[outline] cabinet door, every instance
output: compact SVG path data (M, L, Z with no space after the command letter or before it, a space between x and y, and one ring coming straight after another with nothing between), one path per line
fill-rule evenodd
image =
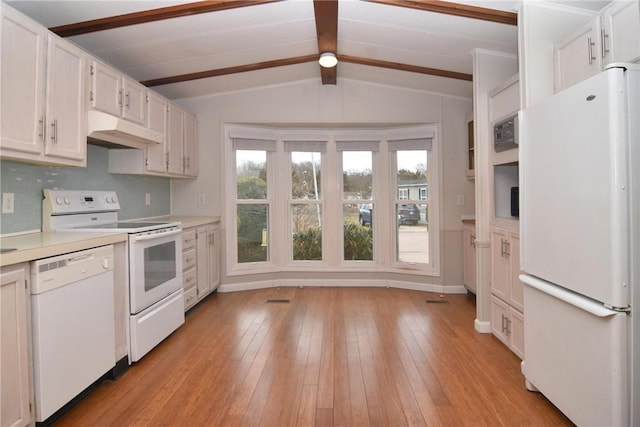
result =
M520 269L520 239L518 233L509 233L509 242L508 251L510 262L510 297L509 302L513 307L522 312L524 311L524 284L520 281L519 276L521 272Z
M74 161L62 161L66 164L82 166L86 164L86 124L87 120L85 99L86 55L82 50L50 33L48 37L47 73L46 86L46 111L47 135L45 146L45 155Z
M475 247L475 232L473 226L469 226L465 225L463 229L463 246L464 244L463 252L464 274L464 285L470 290L474 292L476 291L476 270Z
M91 108L108 113L117 117L121 116L121 101L122 89L121 85L122 81L121 74L116 70L98 61L93 61L91 68L91 87L90 98Z
M168 159L168 171L170 174L183 175L183 151L184 131L183 127L184 121L184 112L175 105L170 103L168 107L167 127L167 131L166 135L167 139Z
M204 226L197 229L197 287L198 291L197 294L199 299L209 293L211 286L210 275L209 271L210 267L210 249L209 226Z
M600 27L600 18L598 17L593 19L555 47L555 90L557 92L573 85L599 72L602 68L602 58L600 52L600 38L601 34Z
M215 289L219 286L220 282L220 261L221 243L219 229L220 228L216 225L210 227L210 250L209 273L211 286L211 290Z
M26 285L27 275L25 267L18 269L4 269L0 275L0 396L1 400L0 407L2 426L10 426L15 427L28 425L30 421L29 402L29 366L27 316L27 294Z
M147 116L147 128L166 135L162 143L151 146L146 149L147 162L146 167L147 171L167 173L166 151L167 111L167 100L154 92L148 91Z
M184 120L184 175L193 177L197 176L198 165L197 152L197 122L194 116L185 113Z
M604 12L604 28L602 46L602 52L605 57L605 63L620 62L633 62L640 59L640 3L637 1L627 1L623 2L614 2L611 7Z
M122 115L124 119L143 125L146 125L146 111L147 107L146 102L147 97L146 96L147 91L145 87L139 83L127 77L123 77L123 101Z
M493 229L491 232L490 243L491 241L491 293L508 302L510 292L509 288L510 270L509 271L508 244L507 233L501 229Z
M44 101L45 43L46 33L42 27L2 4L1 15L0 88L0 127L0 149L3 156L8 155L8 150L14 150L18 152L38 154L42 152L44 124Z
M509 346L508 326L509 316L508 312L509 308L507 304L495 296L492 296L490 304L491 308L491 329L493 334L501 341L508 346Z
M509 325L508 329L510 348L520 359L524 359L524 316L519 312L511 308L509 311Z

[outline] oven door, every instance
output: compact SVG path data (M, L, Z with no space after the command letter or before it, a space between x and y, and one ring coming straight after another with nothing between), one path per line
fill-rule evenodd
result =
M182 287L182 247L181 230L173 230L168 232L149 235L137 235L133 234L129 236L129 264L130 286L130 304L131 314L135 314L161 300Z

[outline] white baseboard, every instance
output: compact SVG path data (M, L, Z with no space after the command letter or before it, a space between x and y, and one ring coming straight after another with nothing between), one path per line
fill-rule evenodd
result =
M480 321L477 319L475 319L474 324L475 330L481 333L491 333L491 325L490 321Z
M438 293L445 294L464 294L468 292L463 285L447 286L432 284L424 284L412 282L383 280L339 279L281 279L279 280L274 280L228 284L220 285L218 289L220 293L262 289L277 287L385 287Z

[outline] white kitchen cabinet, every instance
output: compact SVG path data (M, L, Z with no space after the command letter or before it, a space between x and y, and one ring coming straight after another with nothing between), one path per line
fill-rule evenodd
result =
M91 81L90 104L92 109L102 111L138 124L145 125L147 114L147 91L145 87L111 67L99 61L94 60L90 68Z
M508 347L519 357L523 360L524 354L524 318L523 314L492 294L491 299L491 329L493 334Z
M76 46L48 32L44 28L2 3L1 96L2 107L1 115L2 129L0 144L0 157L36 163L70 166L86 166L86 74L87 54Z
M175 104L169 104L167 115L167 133L166 131L168 154L168 163L167 170L169 174L179 175L183 175L183 165L184 159L183 155L184 133L184 111Z
M186 311L196 304L197 300L197 262L198 260L196 252L196 229L194 228L184 229L182 234L183 268L183 288L185 297L185 304L184 309Z
M475 241L476 234L475 233L475 223L465 222L463 226L463 261L464 269L463 273L464 277L464 284L467 289L475 294L476 292L476 264Z
M602 18L603 22L603 44L604 60L605 64L617 62L635 62L640 60L640 2L636 1L614 1L608 7L603 10Z
M192 178L197 176L197 119L176 105L169 102L160 96L149 92L149 116L153 118L154 126L158 127L165 123L165 140L163 144L158 144L143 150L133 149L109 149L109 164L108 168L110 173L165 176L175 178ZM161 111L164 106L164 113ZM152 126L149 121L148 126Z
M602 71L607 64L617 62L632 62L640 59L640 7L638 1L614 1L598 15L555 45L554 59L555 73L555 91L558 92Z
M147 116L147 128L165 135L163 142L146 148L146 160L145 164L147 172L166 173L167 169L167 159L166 134L168 100L152 91L148 91Z
M197 121L195 117L185 112L184 113L184 168L183 172L185 176L192 177L196 177L198 172L197 145Z
M0 427L17 427L31 424L29 377L30 379L29 329L27 300L28 296L28 281L29 277L27 264L20 264L15 266L3 267L0 273L0 407Z
M219 245L218 226L214 224L210 224L197 228L197 247L198 269L197 290L198 300L203 298L217 288L219 284L219 260L220 252Z
M524 310L523 285L519 278L520 271L519 234L515 231L494 227L491 231L491 291L492 295L491 310L491 324L492 332L521 358L523 354L523 316Z

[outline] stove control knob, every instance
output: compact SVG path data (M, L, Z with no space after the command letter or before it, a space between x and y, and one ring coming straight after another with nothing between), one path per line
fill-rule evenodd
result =
M103 269L105 269L105 270L109 268L109 260L110 259L106 258L104 260L103 258L102 265Z
M61 205L63 204L64 200L62 197L56 197L55 202L56 200L56 204Z
M112 197L108 196L106 198L106 203L112 203L113 201Z
M71 203L71 199L69 197L65 197L64 199L64 203L67 205L70 205Z

